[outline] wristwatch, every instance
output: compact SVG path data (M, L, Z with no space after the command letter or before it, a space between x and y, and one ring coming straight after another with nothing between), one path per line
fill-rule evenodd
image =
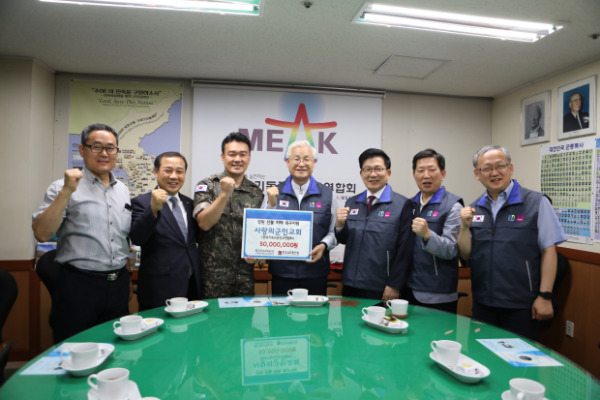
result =
M552 292L539 292L539 296L547 300L552 300L553 298L554 297Z

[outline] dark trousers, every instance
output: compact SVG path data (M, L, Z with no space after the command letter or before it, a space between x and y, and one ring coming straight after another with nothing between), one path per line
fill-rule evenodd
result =
M193 273L189 279L187 292L186 296L189 301L197 300L201 299L198 287L196 284L196 279ZM139 312L146 311L157 307L153 306L139 303ZM159 307L166 307L166 299L162 302ZM176 295L172 297L177 297Z
M201 293L204 299L235 297L249 297L254 296L255 290L254 286L255 282L252 276L251 279L244 281L239 280L232 283L217 282L201 279Z
M349 286L344 285L342 289L342 295L345 297L354 297L370 299L378 300L382 300L384 291L374 291L363 289L356 288Z
M298 279L277 277L279 276L272 276L272 295L287 295L289 290L299 288L307 289L309 295L320 295L327 296L327 276L315 278Z
M59 343L74 335L100 324L129 314L129 304L130 273L125 269L121 270L119 277L115 281L110 281L82 273L75 272L62 265L58 272L53 297L53 333L55 344Z
M534 341L537 341L540 333L541 326L540 322L532 318L532 312L531 308L525 309L513 309L487 306L474 301L472 309L473 318L502 328L513 332Z
M457 309L458 299L457 301L442 303L430 304L421 302L416 299L412 290L412 289L405 287L401 292L401 298L408 301L409 304L447 312L457 314Z

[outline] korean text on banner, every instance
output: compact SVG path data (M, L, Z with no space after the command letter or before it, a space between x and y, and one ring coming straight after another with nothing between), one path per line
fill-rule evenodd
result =
M244 215L243 228L242 257L249 257L265 259L294 260L311 260L310 253L312 249L312 237L313 213L306 211L293 211L244 209Z

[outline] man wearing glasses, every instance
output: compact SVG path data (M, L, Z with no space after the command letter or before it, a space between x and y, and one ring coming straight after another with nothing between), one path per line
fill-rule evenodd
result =
M412 210L411 202L405 197L394 192L387 183L391 173L391 161L384 151L372 148L364 151L359 157L360 174L367 190L361 194L348 199L344 208L337 209L336 236L339 243L345 244L344 264L342 280L343 286L343 296L388 300L400 298L400 289L405 285L412 262L414 235L411 230Z
M83 129L79 149L85 165L82 170L72 169L65 171L64 178L51 184L39 209L33 216L32 226L36 239L41 242L49 241L56 233L58 238L55 262L61 264L53 295L53 329L55 344L96 325L129 314L128 303L133 293L129 273L126 266L129 255L128 235L130 230L132 212L129 191L123 183L116 180L111 171L116 162L118 150L118 136L114 129L104 124L94 124Z
M267 190L268 200L267 209L296 210L313 211L313 229L311 261L271 260L269 264L269 272L273 275L272 284L272 294L277 295L285 295L290 289L299 288L306 288L311 295L326 295L327 289L327 277L330 272L329 250L333 249L337 244L334 231L337 203L332 189L316 181L312 176L316 161L317 150L306 140L293 142L287 149L286 162L290 176L277 187L272 187Z
M566 114L563 118L563 132L569 132L579 130L587 129L589 126L589 114L581 111L583 104L583 100L582 96L578 93L574 93L570 99L569 106L571 111Z
M552 294L557 264L556 246L567 239L549 200L545 195L521 187L517 181L512 179L513 169L510 153L503 147L492 145L484 147L475 154L473 160L475 178L486 187L486 193L469 206L461 209L461 226L458 241L460 255L463 260L470 260L473 300L473 318L507 329L534 340L539 337L540 321L553 317Z

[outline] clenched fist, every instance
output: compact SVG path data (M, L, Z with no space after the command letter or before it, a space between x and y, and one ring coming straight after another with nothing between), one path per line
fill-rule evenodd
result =
M67 191L69 195L70 195L76 191L78 186L79 181L83 178L83 174L81 170L76 168L70 169L65 171L64 178L64 185L63 189Z
M337 220L336 221L336 227L339 228L343 228L347 219L350 208L348 207L343 207L338 209L336 213Z
M235 182L233 178L229 177L225 177L220 180L222 190L222 194L223 193L229 198L233 192L233 191L235 187Z
M462 224L463 229L468 229L474 217L474 213L477 211L473 208L468 206L461 209L460 213Z
M151 193L151 208L154 215L155 217L162 208L163 206L167 201L167 195L168 195L166 191L162 189L154 189Z
M272 207L276 207L277 203L277 197L279 196L279 192L278 187L274 186L267 189L268 201L268 205Z
M412 231L417 235L427 241L430 237L431 233L426 220L422 218L415 218L412 222Z

